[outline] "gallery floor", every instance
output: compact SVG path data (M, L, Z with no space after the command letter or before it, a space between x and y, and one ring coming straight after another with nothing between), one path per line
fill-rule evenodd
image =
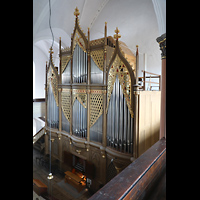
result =
M48 180L47 177L49 173L48 169L47 169L43 166L39 164L38 159L36 163L36 157L40 157L40 152L37 150L33 148L33 177L34 179L38 179L44 183L48 188L48 193L50 193L54 198L51 199L60 200L76 200L74 199L80 200L84 200L88 199L91 195L88 190L87 188L86 188L79 193L78 192L77 190L70 185L64 182L64 176L60 175L59 173L53 174L53 178L52 180Z

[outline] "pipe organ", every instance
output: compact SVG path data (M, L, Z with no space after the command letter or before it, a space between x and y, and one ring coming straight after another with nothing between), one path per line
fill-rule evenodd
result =
M141 113L144 111L139 112L143 102L140 98L140 93L136 84L136 65L138 57L134 55L126 57L126 51L124 42L122 46L119 40L120 36L118 28L116 28L114 38L111 36L107 36L107 23L105 23L104 37L90 41L90 31L88 27L88 36L81 30L78 17L79 13L77 7L74 13L76 17L74 30L71 36L71 46L61 50L61 37L59 43L59 53L60 61L59 70L56 70L53 61L53 50L50 48L50 59L46 69L46 106L47 110L46 123L46 131L50 128L57 129L57 133L63 142L61 147L75 155L91 162L95 165L96 171L96 176L94 180L96 189L98 184L105 184L106 180L106 170L111 161L113 159L118 172L139 156L143 150L149 148L144 135L147 131L140 126ZM62 150L59 150L60 160L62 160ZM158 138L150 140L156 142Z

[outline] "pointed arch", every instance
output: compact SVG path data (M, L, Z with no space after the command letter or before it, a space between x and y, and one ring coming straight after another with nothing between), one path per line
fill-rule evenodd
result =
M127 60L124 57L121 51L120 50L118 40L116 40L116 45L114 53L108 66L107 81L108 86L107 99L107 109L105 110L109 111L108 110L109 103L113 88L114 83L115 83L116 77L118 74L119 81L125 97L127 104L128 107L132 117L133 119L133 86L135 83L135 76L131 66Z
M85 35L81 29L79 24L79 20L78 17L76 17L74 30L72 36L72 54L73 54L76 44L77 44L81 47L84 52L86 52L88 47L88 41Z
M51 83L52 88L54 96L56 103L57 107L58 105L58 81L59 79L57 70L56 70L51 58L52 58L52 54L50 57L51 57L50 60L47 71L47 93L48 95L49 85Z

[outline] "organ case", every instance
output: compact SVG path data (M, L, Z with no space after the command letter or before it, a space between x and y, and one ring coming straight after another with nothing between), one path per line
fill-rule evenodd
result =
M82 149L81 153L84 152L86 158L92 162L101 156L100 166L104 164L103 169L98 169L101 174L101 184L105 184L106 180L106 157L120 158L116 163L120 163L120 159L125 160L121 162L126 164L137 158L146 149L150 147L145 146L139 135L143 129L140 129L138 120L142 119L138 112L140 110L138 102L140 93L136 84L136 64L138 57L132 54L125 44L119 41L120 36L118 28L116 28L114 38L111 36L107 36L107 23L105 23L104 37L102 38L90 41L90 31L88 27L88 36L81 30L78 17L79 13L76 8L75 26L71 38L71 47L61 49L61 37L59 43L59 55L60 59L59 74L54 65L52 56L53 52L50 48L50 59L47 66L46 79L46 100L47 105L46 127L57 129L57 134L63 134L63 136L69 138L70 144L75 146L69 149L74 155L79 156L75 151L76 148ZM99 152L97 157L92 157L90 149L96 149L92 152ZM157 135L152 141L156 142L158 140ZM144 133L142 137L145 141ZM59 158L62 159L62 154Z

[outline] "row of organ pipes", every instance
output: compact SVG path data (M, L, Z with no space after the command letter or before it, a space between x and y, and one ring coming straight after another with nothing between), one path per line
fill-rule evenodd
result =
M56 103L53 92L51 84L51 82L50 80L49 87L48 95L47 106L47 125L52 128L58 128L59 120L59 109Z
M87 53L86 53L80 48L78 44L77 44L74 50L73 57L73 83L80 83L87 82Z
M83 138L87 138L87 109L83 107L77 99L76 99L73 106L73 134L76 136Z
M107 116L107 145L112 147L122 152L132 153L133 145L133 118L132 118L127 105L124 95L119 82L118 76L117 75L113 88L109 104Z

